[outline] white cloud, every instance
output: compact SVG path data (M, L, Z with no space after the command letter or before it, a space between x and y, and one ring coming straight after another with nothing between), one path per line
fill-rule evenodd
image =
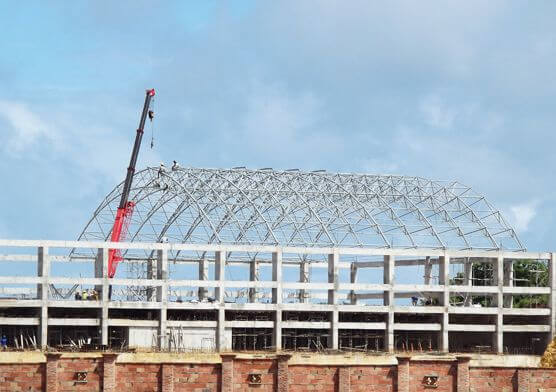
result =
M6 101L0 101L0 117L4 119L9 125L7 132L7 142L4 147L9 152L13 154L17 154L22 152L37 141L41 136L53 141L56 137L54 131L23 103Z
M424 118L426 124L435 128L448 129L452 128L456 115L456 111L446 105L438 96L430 96L423 100L420 106L420 110Z
M508 218L513 225L514 229L519 232L524 232L528 230L531 222L537 214L537 201L531 201L526 203L510 206L509 211Z

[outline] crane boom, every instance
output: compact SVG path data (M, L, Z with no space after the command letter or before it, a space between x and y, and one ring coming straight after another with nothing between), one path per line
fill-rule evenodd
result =
M144 131L144 126L149 109L152 97L156 94L154 89L146 90L146 95L138 129L137 128L135 141L130 160L118 209L116 215L111 235L111 242L120 242L122 235L126 233L134 209L135 203L128 200L136 165L138 155ZM108 256L108 275L110 278L114 277L118 263L122 260L121 251L118 249L110 249Z

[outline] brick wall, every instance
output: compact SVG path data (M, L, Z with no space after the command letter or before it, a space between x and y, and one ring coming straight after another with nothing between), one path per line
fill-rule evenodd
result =
M219 392L221 383L221 366L218 364L175 364L173 367L173 380L174 384L173 391L176 392L196 391L203 392Z
M337 385L337 380L338 366L318 366L296 365L288 367L289 379L289 392L302 392L313 391L315 390L314 385L319 385L319 391L326 392L334 392Z
M4 392L19 391L42 391L45 386L44 384L45 364L0 364L0 391Z
M124 364L116 364L116 391L121 392L125 391L146 392L157 392L160 390L161 382L161 364L143 364L145 363L133 364L126 363Z
M556 369L497 367L473 367L469 356L422 359L402 356L388 360L393 364L374 365L382 359L373 361L371 356L368 364L346 364L342 356L335 358L321 357L322 365L304 363L312 360L311 356L294 359L287 355L253 357L247 355L223 354L206 361L196 358L190 363L184 363L181 356L167 357L158 364L156 353L141 362L118 361L116 354L92 355L76 355L46 354L46 361L31 363L6 363L10 353L6 353L0 364L0 391L42 391L53 392L76 391L145 392L149 391L176 392L188 391L197 392L307 392L311 391L338 392L421 392L433 390L439 392L536 392L541 388L556 388ZM422 382L428 376L438 377L438 385L433 389L428 389ZM87 383L77 383L76 372L87 372ZM251 383L250 374L260 375L260 385Z
M409 377L409 392L428 392L432 389L423 385L424 378L430 376L438 376L438 386L433 390L436 392L455 392L456 390L455 380L457 376L456 371L457 368L454 363L447 362L427 361L420 362L410 362Z
M347 368L350 370L350 392L396 392L396 383L397 371L395 366L351 366Z
M469 373L471 392L492 392L496 391L505 392L514 392L514 386L517 382L513 379L516 377L516 369L508 368L470 368Z

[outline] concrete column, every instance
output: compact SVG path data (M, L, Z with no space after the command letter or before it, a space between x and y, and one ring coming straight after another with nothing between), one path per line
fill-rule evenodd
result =
M159 348L164 349L168 347L167 336L167 318L168 296L168 280L169 276L168 271L168 262L167 249L157 250L157 261L156 270L157 274L156 278L163 284L157 287L157 296L156 300L161 303L159 325Z
M250 270L249 279L251 282L258 281L259 279L259 263L255 260L251 260L250 265ZM255 303L256 301L257 290L255 287L251 287L250 289L249 287L249 294L248 299L249 303Z
M338 392L350 392L350 373L351 367L349 366L340 366L338 369Z
M449 352L449 317L450 295L449 287L450 283L449 275L450 265L450 256L444 255L439 258L439 284L443 285L444 289L442 293L441 305L443 306L442 321L442 327L439 338L438 348L443 352Z
M225 270L226 256L225 251L216 251L215 254L215 268L214 272L216 281L219 281L219 285L215 287L215 301L220 304L224 304L224 288L223 283L225 279Z
M303 260L300 264L300 275L299 282L304 283L308 283L309 281L309 263ZM300 289L299 292L299 302L302 303L307 303L308 301L307 295L308 295L307 291L304 289Z
M424 283L425 285L429 285L431 284L432 270L433 265L432 264L429 256L427 256L425 260L424 269Z
M517 392L529 392L530 390L530 373L528 370L524 369L518 369L517 372Z
M350 267L350 283L354 284L357 280L357 269L356 265L352 263ZM356 292L353 290L351 290L350 295L350 303L353 305L357 305L357 301Z
M101 344L108 347L109 341L109 330L108 326L109 314L109 294L110 288L108 276L108 249L104 248L99 248L97 254L95 269L95 277L102 278L102 285L98 291L100 293L101 305L100 313L101 325Z
M471 258L466 258L466 260L464 266L464 279L464 284L468 286L472 286L473 284L473 264L471 260ZM472 302L472 297L471 293L466 293L466 295L464 301L464 306L471 306Z
M161 392L173 392L174 390L174 365L170 363L163 363L162 365L162 369Z
M58 362L62 354L56 353L45 353L46 359L46 375L45 388L46 392L58 392L58 379L57 374Z
M470 384L469 365L471 356L457 356L457 373L456 392L470 392Z
M151 259L147 260L147 279L157 279L157 260L154 260ZM153 302L155 301L157 288L150 286L152 287L147 287L147 301L149 302Z
M41 302L39 335L41 349L46 349L48 338L48 289L49 285L48 282L50 271L50 260L47 247L39 247L38 250L37 276L42 278L40 283L37 286L37 292L38 298Z
M216 330L216 350L220 352L225 350L225 315L224 292L225 286L223 285L225 278L225 258L226 256L225 251L217 251L215 254L215 279L219 284L215 289L215 300L218 305L217 332Z
M410 356L397 356L398 365L397 368L397 386L398 384L397 392L409 392L410 390L409 366L410 360Z
M117 354L108 353L110 354L103 354L103 392L116 392L116 367L115 363L117 358Z
M549 261L550 265L549 267L550 279L550 284L551 290L549 306L551 307L550 321L551 331L551 339L554 339L556 336L556 253L551 253L551 257Z
M383 283L391 286L384 292L383 297L384 305L388 307L387 323L385 333L385 337L384 341L385 351L390 352L394 352L394 292L393 287L395 283L395 260L393 255L386 255L384 258Z
M502 255L499 255L493 265L493 272L494 284L497 286L498 290L494 301L497 306L498 310L496 316L496 330L493 341L493 346L495 347L498 354L503 354L503 304L504 306L503 297L504 273L504 260Z
M276 287L272 289L272 300L273 304L276 304L275 319L273 335L273 345L277 351L282 349L282 312L281 308L282 300L282 252L274 252L272 255L272 280L276 283Z
M199 261L199 268L198 279L201 280L208 280L209 269L209 265L207 260L208 259L204 258L200 260ZM208 294L208 289L205 287L199 287L198 290L198 298L199 302L200 302L207 298Z
M330 320L330 326L328 348L335 350L337 350L339 345L339 338L338 323L339 315L337 307L337 290L339 283L339 267L338 269L339 261L339 255L336 251L333 253L328 255L328 283L333 284L333 288L328 290L328 304L334 306L334 309L329 316Z
M233 388L234 380L234 370L233 372L235 354L221 354L222 365L221 386L221 392L233 392L234 386Z
M503 277L503 287L513 287L514 269L513 260L504 260ZM509 295L503 298L503 307L508 308L513 308L513 296Z
M288 354L281 354L277 356L277 392L288 392L289 386L288 360L292 357Z
M220 304L218 310L217 319L216 344L216 349L218 352L222 352L226 350L226 346L225 323L225 309L223 304Z

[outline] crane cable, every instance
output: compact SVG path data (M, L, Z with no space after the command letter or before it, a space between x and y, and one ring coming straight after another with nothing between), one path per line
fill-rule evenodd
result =
M148 115L151 125L151 137L150 148L153 149L154 145L154 125L153 121L155 113L152 109L148 111ZM151 107L152 107L155 101L154 97L151 102Z

